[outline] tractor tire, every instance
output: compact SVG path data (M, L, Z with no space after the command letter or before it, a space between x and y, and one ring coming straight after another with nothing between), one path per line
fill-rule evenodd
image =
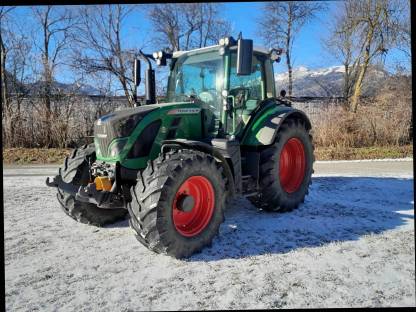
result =
M226 179L223 174L221 165L210 155L195 150L181 149L161 154L153 161L149 161L147 168L138 173L137 183L131 190L132 201L127 205L130 215L130 226L137 233L136 238L149 249L157 253L163 253L178 258L186 258L199 251L204 247L211 244L214 237L218 234L220 225L224 221L225 189Z
M100 227L107 224L113 223L126 218L127 213L127 209L100 209L94 204L77 201L74 196L58 189L57 197L62 209L68 216L81 223L93 225ZM73 184L78 186L83 185L87 185L89 181L88 162L90 161L91 163L95 161L95 149L93 143L74 150L70 156L65 158L64 164L59 170L59 174L64 182Z
M255 206L267 211L273 211L286 212L298 208L299 204L304 202L306 194L307 196L313 170L313 165L314 159L312 137L301 120L293 119L289 119L282 124L277 135L275 143L271 146L263 150L260 155L259 184L259 194L248 198Z

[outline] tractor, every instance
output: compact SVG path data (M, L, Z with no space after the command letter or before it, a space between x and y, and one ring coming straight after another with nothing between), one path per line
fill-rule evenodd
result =
M129 218L129 223L139 241L152 251L180 258L186 258L212 244L224 219L224 210L234 196L245 196L254 206L266 211L290 211L298 207L308 193L314 163L311 123L305 113L292 107L282 92L276 96L273 63L279 62L282 49L267 49L253 46L253 40L243 39L240 32L239 38L223 37L217 45L186 51L171 51L167 49L150 54L140 53L134 63L135 107L115 111L99 118L94 124L94 142L73 150L52 180L46 179L46 185L57 188L57 198L65 213L79 222L100 226ZM155 74L152 62L160 66L169 66L167 93L163 102L156 102ZM137 101L137 88L141 80L141 59L147 63L145 74L145 96L142 102Z

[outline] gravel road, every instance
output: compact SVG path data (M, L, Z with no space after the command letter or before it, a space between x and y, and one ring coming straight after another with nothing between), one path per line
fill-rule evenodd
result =
M101 229L78 223L66 216L60 209L53 190L44 185L45 177L56 175L56 166L3 167L6 301L6 311L90 311L94 310L107 311L225 309L354 307L415 306L415 250L413 184L413 160L405 159L400 161L365 161L317 162L310 193L303 205L297 211L281 214L260 212L244 198L237 198L226 212L226 219L211 247L187 260L178 260L151 252L137 242L126 220Z

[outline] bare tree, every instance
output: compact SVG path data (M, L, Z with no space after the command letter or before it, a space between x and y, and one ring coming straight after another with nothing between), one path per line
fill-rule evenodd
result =
M53 145L51 134L51 119L53 115L52 107L53 85L57 68L64 64L64 52L68 47L72 37L70 33L74 26L75 22L72 11L66 8L56 8L50 5L45 7L34 7L32 11L41 30L39 44L36 37L33 44L39 49L41 58L42 65L40 87L40 92L43 99L43 108L45 113L43 127L45 140L44 144L49 147Z
M0 33L0 58L1 80L1 97L3 105L7 106L8 96L7 80L6 73L6 63L7 59L8 49L4 41L4 35L7 30L4 26L8 13L13 10L13 7L10 8L2 7L0 9L0 28L1 26Z
M345 61L351 69L345 77L350 80L344 84L353 89L349 92L346 92L350 98L350 108L353 113L357 111L359 98L362 92L363 82L369 67L375 60L385 56L390 49L398 45L398 40L403 32L403 12L408 4L404 1L372 0L350 0L341 5L342 14L334 31L334 33L340 43L337 49L350 52L346 56ZM352 72L353 78L347 76Z
M30 40L31 32L22 30L22 26L13 15L13 8L2 7L0 10L0 19L1 31L0 35L1 57L1 88L2 110L2 118L4 122L3 131L3 137L5 145L12 146L18 146L22 144L22 106L22 102L27 95L26 83L30 64L32 63L31 58L31 52L32 46Z
M357 41L356 34L350 29L345 27L346 21L350 13L348 11L347 5L344 1L339 7L343 6L343 10L338 10L334 16L335 18L330 21L328 27L333 30L329 37L323 41L323 45L337 60L341 62L344 68L344 76L342 93L344 100L344 108L349 110L349 100L352 94L353 87L357 78L357 65L358 61L357 52Z
M14 9L12 8L1 7L0 10L0 49L0 60L1 82L1 90L2 112L2 119L4 119L6 125L2 128L2 132L3 140L7 142L8 138L7 132L10 127L9 121L10 117L10 105L9 83L8 78L6 72L6 64L10 47L9 48L5 41L5 35L8 30L5 26L7 23L7 19L10 12Z
M203 47L212 44L216 44L220 38L230 33L231 29L229 22L221 18L219 13L221 8L220 4L208 3L188 3L186 4L158 4L149 6L148 15L156 34L155 39L156 44L163 45L168 44L173 51L186 50Z
M134 90L133 75L133 62L138 54L138 49L126 49L123 44L122 33L125 20L134 10L136 6L128 5L83 6L79 8L79 14L81 17L81 22L77 29L77 38L76 36L77 48L74 57L74 67L79 69L87 74L92 74L102 72L111 73L121 85L121 89L128 100L130 107L135 105L133 94Z
M292 51L293 43L297 35L304 25L312 19L316 17L316 13L326 7L325 3L308 1L297 1L279 2L269 2L263 5L263 13L258 22L258 32L266 44L271 47L276 46L284 48L286 61L288 72L289 88L288 93L289 97L292 96L293 83L292 72L293 63L292 62Z

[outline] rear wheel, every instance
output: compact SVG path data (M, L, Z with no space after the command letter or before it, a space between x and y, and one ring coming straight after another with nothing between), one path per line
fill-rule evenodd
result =
M59 189L58 190L57 198L64 212L69 216L79 222L97 226L101 226L115 222L124 219L127 213L127 209L103 209L99 208L94 204L77 201L74 196ZM74 150L70 156L65 158L63 166L59 168L59 172L64 182L73 184L78 186L87 185L89 181L88 162L90 161L91 163L95 161L95 149L93 143Z
M210 245L224 219L223 213L225 202L225 180L222 174L222 169L212 156L198 151L184 149L172 151L161 155L153 161L150 161L146 169L139 173L136 186L132 188L132 200L128 205L130 216L130 226L135 230L137 239L148 248L158 253L165 253L178 258L187 257L200 250L205 246Z
M272 211L289 211L298 207L308 193L308 189L311 182L311 176L313 172L313 164L314 160L312 138L302 121L295 119L289 119L280 127L275 144L261 152L260 159L260 194L249 198L254 205L265 210Z

